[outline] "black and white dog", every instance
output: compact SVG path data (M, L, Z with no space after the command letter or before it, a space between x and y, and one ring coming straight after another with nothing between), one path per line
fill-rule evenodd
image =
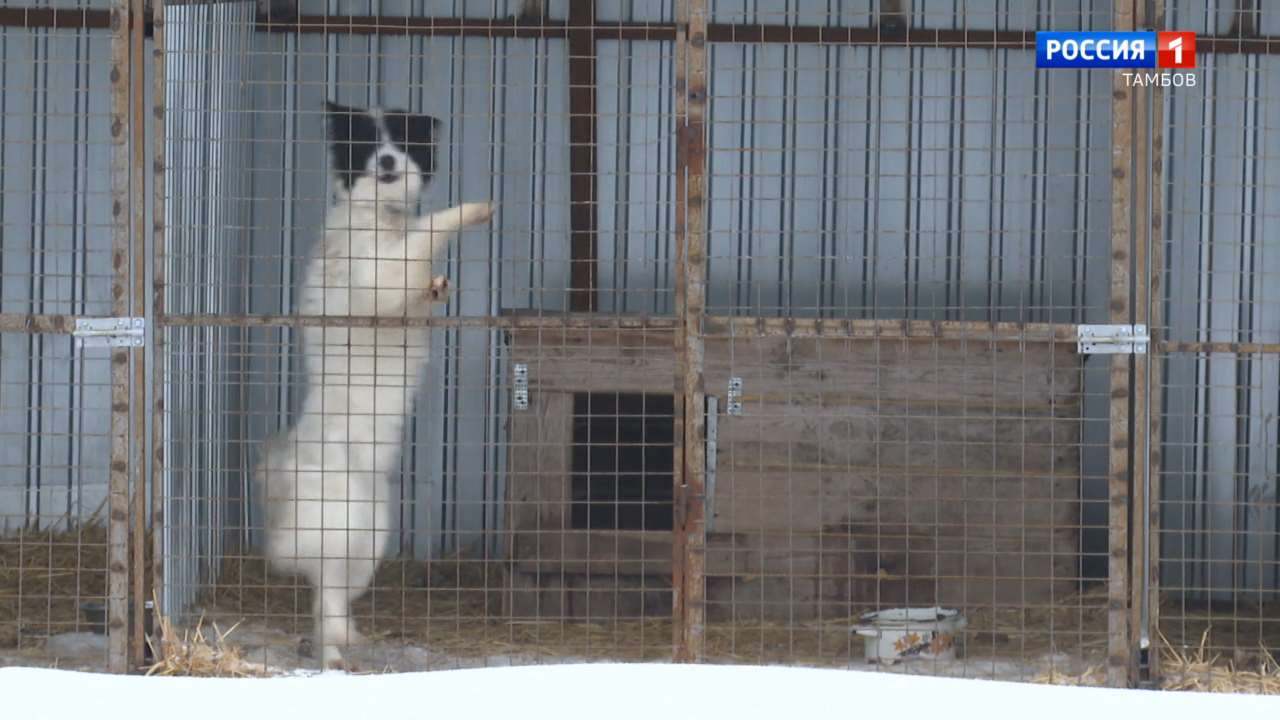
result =
M349 616L350 603L365 592L389 544L397 500L388 481L401 453L403 427L428 355L428 328L304 327L301 335L309 388L294 426L267 441L255 477L266 497L266 555L275 570L303 575L314 586L317 641L325 668L346 667L340 648L360 642ZM391 110L364 110L328 103L327 118L334 190L322 240L308 260L300 291L300 314L316 316L418 317L428 315L432 304L446 300L450 282L433 270L444 258L449 240L460 228L487 222L495 210L489 203L468 203L422 216L416 212L420 194L434 173L440 122L432 117Z

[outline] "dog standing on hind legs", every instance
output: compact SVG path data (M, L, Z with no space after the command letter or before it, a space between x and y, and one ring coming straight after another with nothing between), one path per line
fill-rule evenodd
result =
M301 332L308 386L301 410L290 428L267 441L254 476L266 501L265 553L272 570L305 576L313 588L316 641L324 668L347 668L341 649L360 642L350 617L350 604L366 591L389 544L396 502L388 477L398 464L405 422L428 357L429 331L426 327L372 328L307 326ZM423 317L434 303L446 301L450 282L432 270L445 256L449 240L462 228L488 222L495 208L487 203L467 203L426 215L415 212L421 192L435 171L435 146L441 125L435 118L393 110L363 110L327 103L327 123L335 190L322 239L308 259L298 299L302 316Z

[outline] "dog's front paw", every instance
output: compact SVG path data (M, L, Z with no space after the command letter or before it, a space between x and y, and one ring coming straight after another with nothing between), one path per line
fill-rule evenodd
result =
M497 208L496 204L479 202L480 203L465 203L458 207L462 215L460 225L465 226L475 225L487 222L492 218Z
M360 667L342 658L328 660L325 664L325 670L351 673L360 673Z
M447 300L451 289L451 284L447 277L441 275L433 278L430 283L427 290L427 295L430 300L434 302L442 302Z

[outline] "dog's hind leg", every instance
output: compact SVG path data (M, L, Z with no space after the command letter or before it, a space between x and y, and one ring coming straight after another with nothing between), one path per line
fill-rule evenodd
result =
M317 623L317 636L316 643L321 649L322 668L355 670L343 655L343 651L363 643L363 638L357 630L350 616L350 602L364 592L364 586L353 583L348 570L348 561L341 559L327 559L324 563L324 574L320 587L316 588L314 606Z

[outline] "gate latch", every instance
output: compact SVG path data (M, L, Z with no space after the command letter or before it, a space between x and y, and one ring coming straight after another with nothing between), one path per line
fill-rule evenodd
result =
M527 363L515 363L513 370L514 379L513 396L513 401L514 409L522 411L527 410L529 406L528 371L528 367Z
M1150 338L1147 325L1105 325L1077 325L1078 349L1079 354L1136 354L1143 355L1147 353Z
M140 317L129 317L125 318L76 318L75 327L72 333L76 347L141 347L145 345L145 319Z

